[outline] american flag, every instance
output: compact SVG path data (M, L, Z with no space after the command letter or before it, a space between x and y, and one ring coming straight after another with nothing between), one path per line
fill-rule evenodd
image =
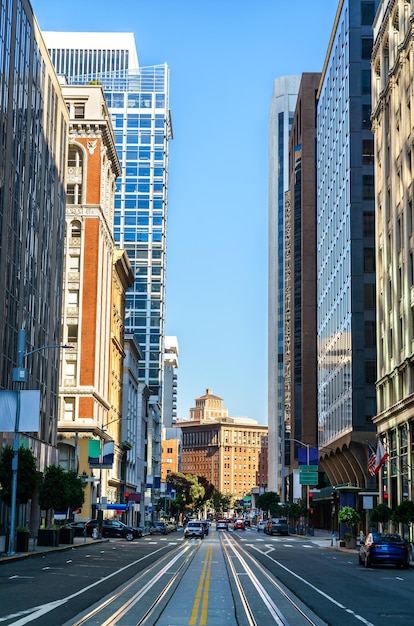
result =
M376 459L377 459L375 451L369 445L369 451L368 467L368 471L371 476L373 476L377 473L376 466Z

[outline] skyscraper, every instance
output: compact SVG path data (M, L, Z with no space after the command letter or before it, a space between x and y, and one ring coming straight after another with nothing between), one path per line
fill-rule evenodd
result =
M302 497L298 465L299 450L307 447L318 448L317 421L317 407L316 274L316 110L320 73L303 73L301 80L290 136L289 153L289 193L286 197L285 208L285 248L284 265L285 287L284 396L284 404L286 453L290 479L285 491L291 499Z
M368 451L367 441L375 441L375 429L372 420L376 413L375 265L374 156L370 118L371 104L371 82L372 26L378 1L340 0L322 74L318 97L317 120L317 287L318 311L318 402L320 469L326 472L332 485L351 484L357 488L365 487L371 479L367 471ZM354 501L342 502L353 505Z
M38 460L40 470L57 462L56 436L57 426L59 370L59 349L41 349L60 344L61 315L65 200L65 177L68 122L69 118L57 78L29 2L14 0L0 3L0 68L2 78L0 82L0 257L1 264L0 283L0 389L11 389L12 371L17 362L17 344L18 330L25 330L26 340L23 351L31 353L23 360L28 372L27 388L40 390L40 430L23 435ZM0 447L11 442L12 433L0 433Z
M166 65L139 67L133 33L79 33L45 32L44 36L58 74L64 74L70 84L84 84L95 80L102 84L114 127L117 149L122 171L116 185L114 241L128 253L135 277L135 283L127 294L126 330L136 335L143 352L143 360L140 364L139 378L150 387L154 406L161 403L164 350L166 232L168 167L168 142L173 136L169 106L169 71Z
M300 76L288 76L275 79L271 107L269 129L269 251L268 324L268 417L269 439L269 457L268 480L269 490L281 493L283 488L285 463L284 454L284 299L284 266L285 232L284 228L285 196L289 184L288 157L289 135L300 82Z

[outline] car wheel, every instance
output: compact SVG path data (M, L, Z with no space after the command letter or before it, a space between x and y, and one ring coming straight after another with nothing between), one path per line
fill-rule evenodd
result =
M128 531L125 535L125 539L128 541L133 541L134 537L134 536L133 532Z
M409 569L410 565L409 562L404 562L402 566L404 570L405 569Z

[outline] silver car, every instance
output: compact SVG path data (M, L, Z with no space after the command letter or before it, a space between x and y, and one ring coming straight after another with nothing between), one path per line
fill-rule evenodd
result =
M184 538L196 537L197 538L203 539L205 532L205 528L202 522L194 521L189 521L186 526L184 532Z

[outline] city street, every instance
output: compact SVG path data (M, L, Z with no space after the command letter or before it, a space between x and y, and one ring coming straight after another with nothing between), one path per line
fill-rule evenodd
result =
M364 568L359 565L356 551L343 551L332 548L328 537L270 537L257 532L254 527L241 531L217 531L213 525L208 536L203 540L196 539L184 540L182 531L165 536L147 536L130 543L118 540L86 545L63 552L55 552L0 564L0 620L2 624L22 626L26 624L66 626L80 624L139 624L178 625L272 623L348 625L361 623L378 626L410 620L414 610L412 591L414 568L407 570L384 567Z

